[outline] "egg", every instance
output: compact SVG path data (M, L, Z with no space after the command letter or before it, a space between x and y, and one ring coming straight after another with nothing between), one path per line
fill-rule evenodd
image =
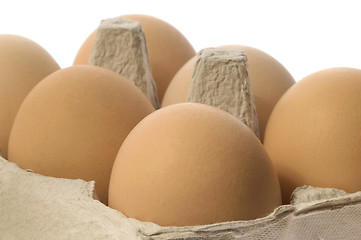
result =
M271 162L261 143L245 124L232 115L215 107L199 103L180 103L156 111L144 118L130 133L120 148L113 167L109 187L109 207L119 210L127 216L143 221L150 221L163 226L179 226L205 224L228 221L253 219L264 216L272 212L282 202L278 180Z
M268 54L258 49L249 46L233 45L225 45L218 48L233 48L245 51L248 62L248 72L250 81L252 85L254 99L257 111L260 135L261 142L263 140L264 132L270 114L273 108L279 99L287 89L295 83L295 80L285 67L274 58ZM168 106L173 104L187 101L188 92L192 81L192 75L194 67L196 61L196 57L193 57L177 72L166 90L162 103L162 107Z
M120 146L133 127L147 115L154 111L153 106L141 91L126 79L109 70L99 67L83 65L69 67L52 73L35 86L25 99L18 112L9 138L9 161L14 162L24 169L30 169L35 172L47 176L75 179L82 179L88 181L95 181L95 189L100 201L107 205L109 179L113 163Z
M168 23L158 18L152 16L137 14L133 14L131 15L125 15L120 17L130 20L140 22L144 31L151 69L157 87L158 97L161 100L168 85L177 71L191 58L197 54L191 44L180 31ZM84 42L80 48L74 60L74 65L81 64L88 64L88 61L96 31L94 31Z
M321 70L305 77L290 88L281 98L273 110L265 132L264 146L276 168L280 181L284 203L289 203L291 195L295 188L304 185L310 185L318 187L337 188L350 192L361 191L361 176L359 170L361 166L361 94L361 70L352 68L343 68L339 67Z
M45 77L51 73L59 69L60 67L52 57L45 49L35 42L27 38L16 35L0 34L0 118L0 155L5 158L7 158L8 152L8 144L10 132L17 112L21 104L25 97L34 86Z
M167 88L167 89L162 100L161 107L165 107L174 104L179 103L186 102L188 98L188 94L192 83L192 77L197 60L197 56L195 56L185 63L179 70L175 75Z

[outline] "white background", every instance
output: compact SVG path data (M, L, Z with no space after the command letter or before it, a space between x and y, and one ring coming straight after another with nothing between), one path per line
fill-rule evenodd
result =
M297 81L311 73L329 67L350 67L361 68L361 9L356 1L295 1L219 0L213 1L191 0L147 0L140 1L132 0L114 0L82 1L73 0L43 1L31 0L27 1L11 0L0 0L0 34L16 34L29 38L44 47L54 58L62 68L71 66L78 49L86 38L98 25L101 19L128 14L147 14L160 18L174 26L187 38L197 51L203 48L229 44L236 44L252 46L268 53L284 65Z

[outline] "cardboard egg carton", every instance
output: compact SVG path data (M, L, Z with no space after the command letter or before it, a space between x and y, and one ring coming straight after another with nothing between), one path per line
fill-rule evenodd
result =
M308 186L301 187L294 192L291 204L278 207L273 213L265 217L249 221L236 221L197 226L175 227L163 227L153 223L139 221L135 219L128 218L120 212L106 206L97 200L94 190L94 181L87 182L79 179L75 180L49 177L40 175L27 170L20 169L17 165L0 157L0 240L25 240L34 239L38 240L83 239L90 240L94 239L111 240L126 239L133 240L183 239L191 240L214 239L319 239L361 239L361 192L351 194L335 189L315 188Z

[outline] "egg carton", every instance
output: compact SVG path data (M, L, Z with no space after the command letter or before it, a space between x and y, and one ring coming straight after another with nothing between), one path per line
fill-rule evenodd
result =
M94 239L111 240L126 239L133 240L183 239L191 240L214 239L352 239L361 239L361 192L349 194L341 190L306 186L296 189L293 195L291 204L278 207L268 216L254 220L225 222L206 225L178 227L163 227L153 223L140 221L127 217L119 211L109 208L96 199L93 181L88 181L49 177L34 173L30 170L24 170L0 157L0 240L7 240L35 240L85 239L90 240Z

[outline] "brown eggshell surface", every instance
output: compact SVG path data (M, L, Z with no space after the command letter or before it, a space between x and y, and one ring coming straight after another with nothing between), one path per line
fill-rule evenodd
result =
M274 163L280 180L284 203L288 203L292 192L295 188L306 184L318 187L328 187L341 189L350 192L361 191L361 147L361 70L350 68L330 68L311 74L298 82L287 91L275 107L269 120L265 134L264 145L271 159Z
M143 93L126 79L111 71L99 67L83 65L71 67L57 71L47 77L33 89L26 98L19 111L14 123L9 142L9 160L18 164L21 168L30 169L37 173L49 176L75 179L80 178L88 181L95 180L95 188L99 198L103 203L107 204L108 188L109 180L112 166L120 146L125 138L134 126L154 109Z
M46 76L60 68L56 62L48 52L38 44L31 40L21 36L14 35L0 34L0 155L5 158L7 158L8 153L8 142L11 129L17 112L22 102L31 89Z
M233 45L225 45L218 48L232 48L245 51L248 63L248 72L252 87L258 118L261 140L263 141L264 132L270 114L273 108L279 99L287 89L295 83L294 79L284 66L271 56L260 50L249 46ZM165 93L162 103L162 107L163 107L173 104L187 101L188 92L192 81L192 76L194 65L196 61L196 57L193 57L176 73Z
M140 22L144 31L152 74L157 86L158 97L161 101L168 85L177 71L191 58L197 54L190 43L184 36L184 35L171 25L162 20L152 16L137 14L133 14L131 15L125 15L120 17L130 20ZM88 61L96 31L94 30L84 42L80 48L74 60L74 65L81 64L88 64Z
M127 137L120 149L113 167L109 189L109 206L123 212L126 216L163 225L173 225L177 226L207 224L226 221L253 219L269 214L282 202L278 180L272 165L261 143L246 125L232 115L217 108L203 104L195 103L182 103L157 110L149 115L138 124Z
M192 81L192 76L197 59L197 57L195 56L185 63L179 70L175 75L169 85L164 95L161 105L161 107L165 107L173 104L185 102L187 101L189 91Z

